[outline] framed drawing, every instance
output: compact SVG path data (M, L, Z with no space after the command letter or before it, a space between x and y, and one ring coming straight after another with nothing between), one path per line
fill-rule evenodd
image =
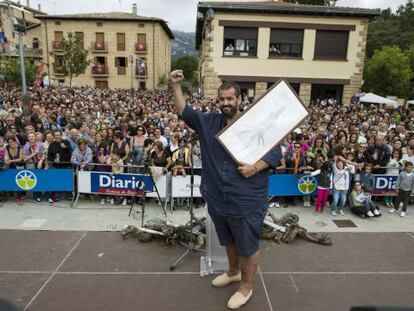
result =
M237 120L226 127L216 135L217 139L237 163L241 163L254 164L259 160L301 123L306 119L309 113L302 101L289 85L286 80L282 79L276 83L251 106L239 116Z

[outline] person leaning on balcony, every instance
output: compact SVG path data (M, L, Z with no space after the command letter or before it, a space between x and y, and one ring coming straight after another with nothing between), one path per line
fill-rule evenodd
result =
M274 56L281 55L281 50L280 52L279 45L277 44L272 44L269 50L270 55Z
M229 43L227 47L226 46L225 51L231 51L231 52L235 50L233 44L231 43Z

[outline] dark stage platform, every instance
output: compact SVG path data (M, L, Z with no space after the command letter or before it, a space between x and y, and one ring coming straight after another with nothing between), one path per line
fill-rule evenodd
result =
M214 276L199 277L199 253L189 254L175 272L169 272L169 266L185 251L181 246L171 247L159 242L144 244L132 239L123 242L120 233L108 232L0 231L0 298L9 300L23 309L35 311L123 311L135 310L162 311L179 310L210 311L227 310L226 303L236 288L236 284L221 289L213 288L209 283ZM414 233L334 233L332 247L316 245L303 241L296 241L291 245L278 245L272 242L263 242L260 272L256 277L253 298L242 310L263 311L267 310L322 311L326 310L345 311L356 305L414 306Z

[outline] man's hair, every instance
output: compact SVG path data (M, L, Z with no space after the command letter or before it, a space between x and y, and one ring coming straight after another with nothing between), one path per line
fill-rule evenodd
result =
M238 98L241 94L240 86L237 83L233 82L223 82L219 88L218 91L218 93L223 90L228 90L233 88L235 91L235 96Z
M409 161L406 161L404 167L413 166L413 163Z

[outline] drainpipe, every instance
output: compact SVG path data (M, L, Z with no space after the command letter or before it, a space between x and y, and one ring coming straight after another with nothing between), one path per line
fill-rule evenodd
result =
M154 20L152 21L153 27L153 88L154 90L156 86L155 83L155 22Z

